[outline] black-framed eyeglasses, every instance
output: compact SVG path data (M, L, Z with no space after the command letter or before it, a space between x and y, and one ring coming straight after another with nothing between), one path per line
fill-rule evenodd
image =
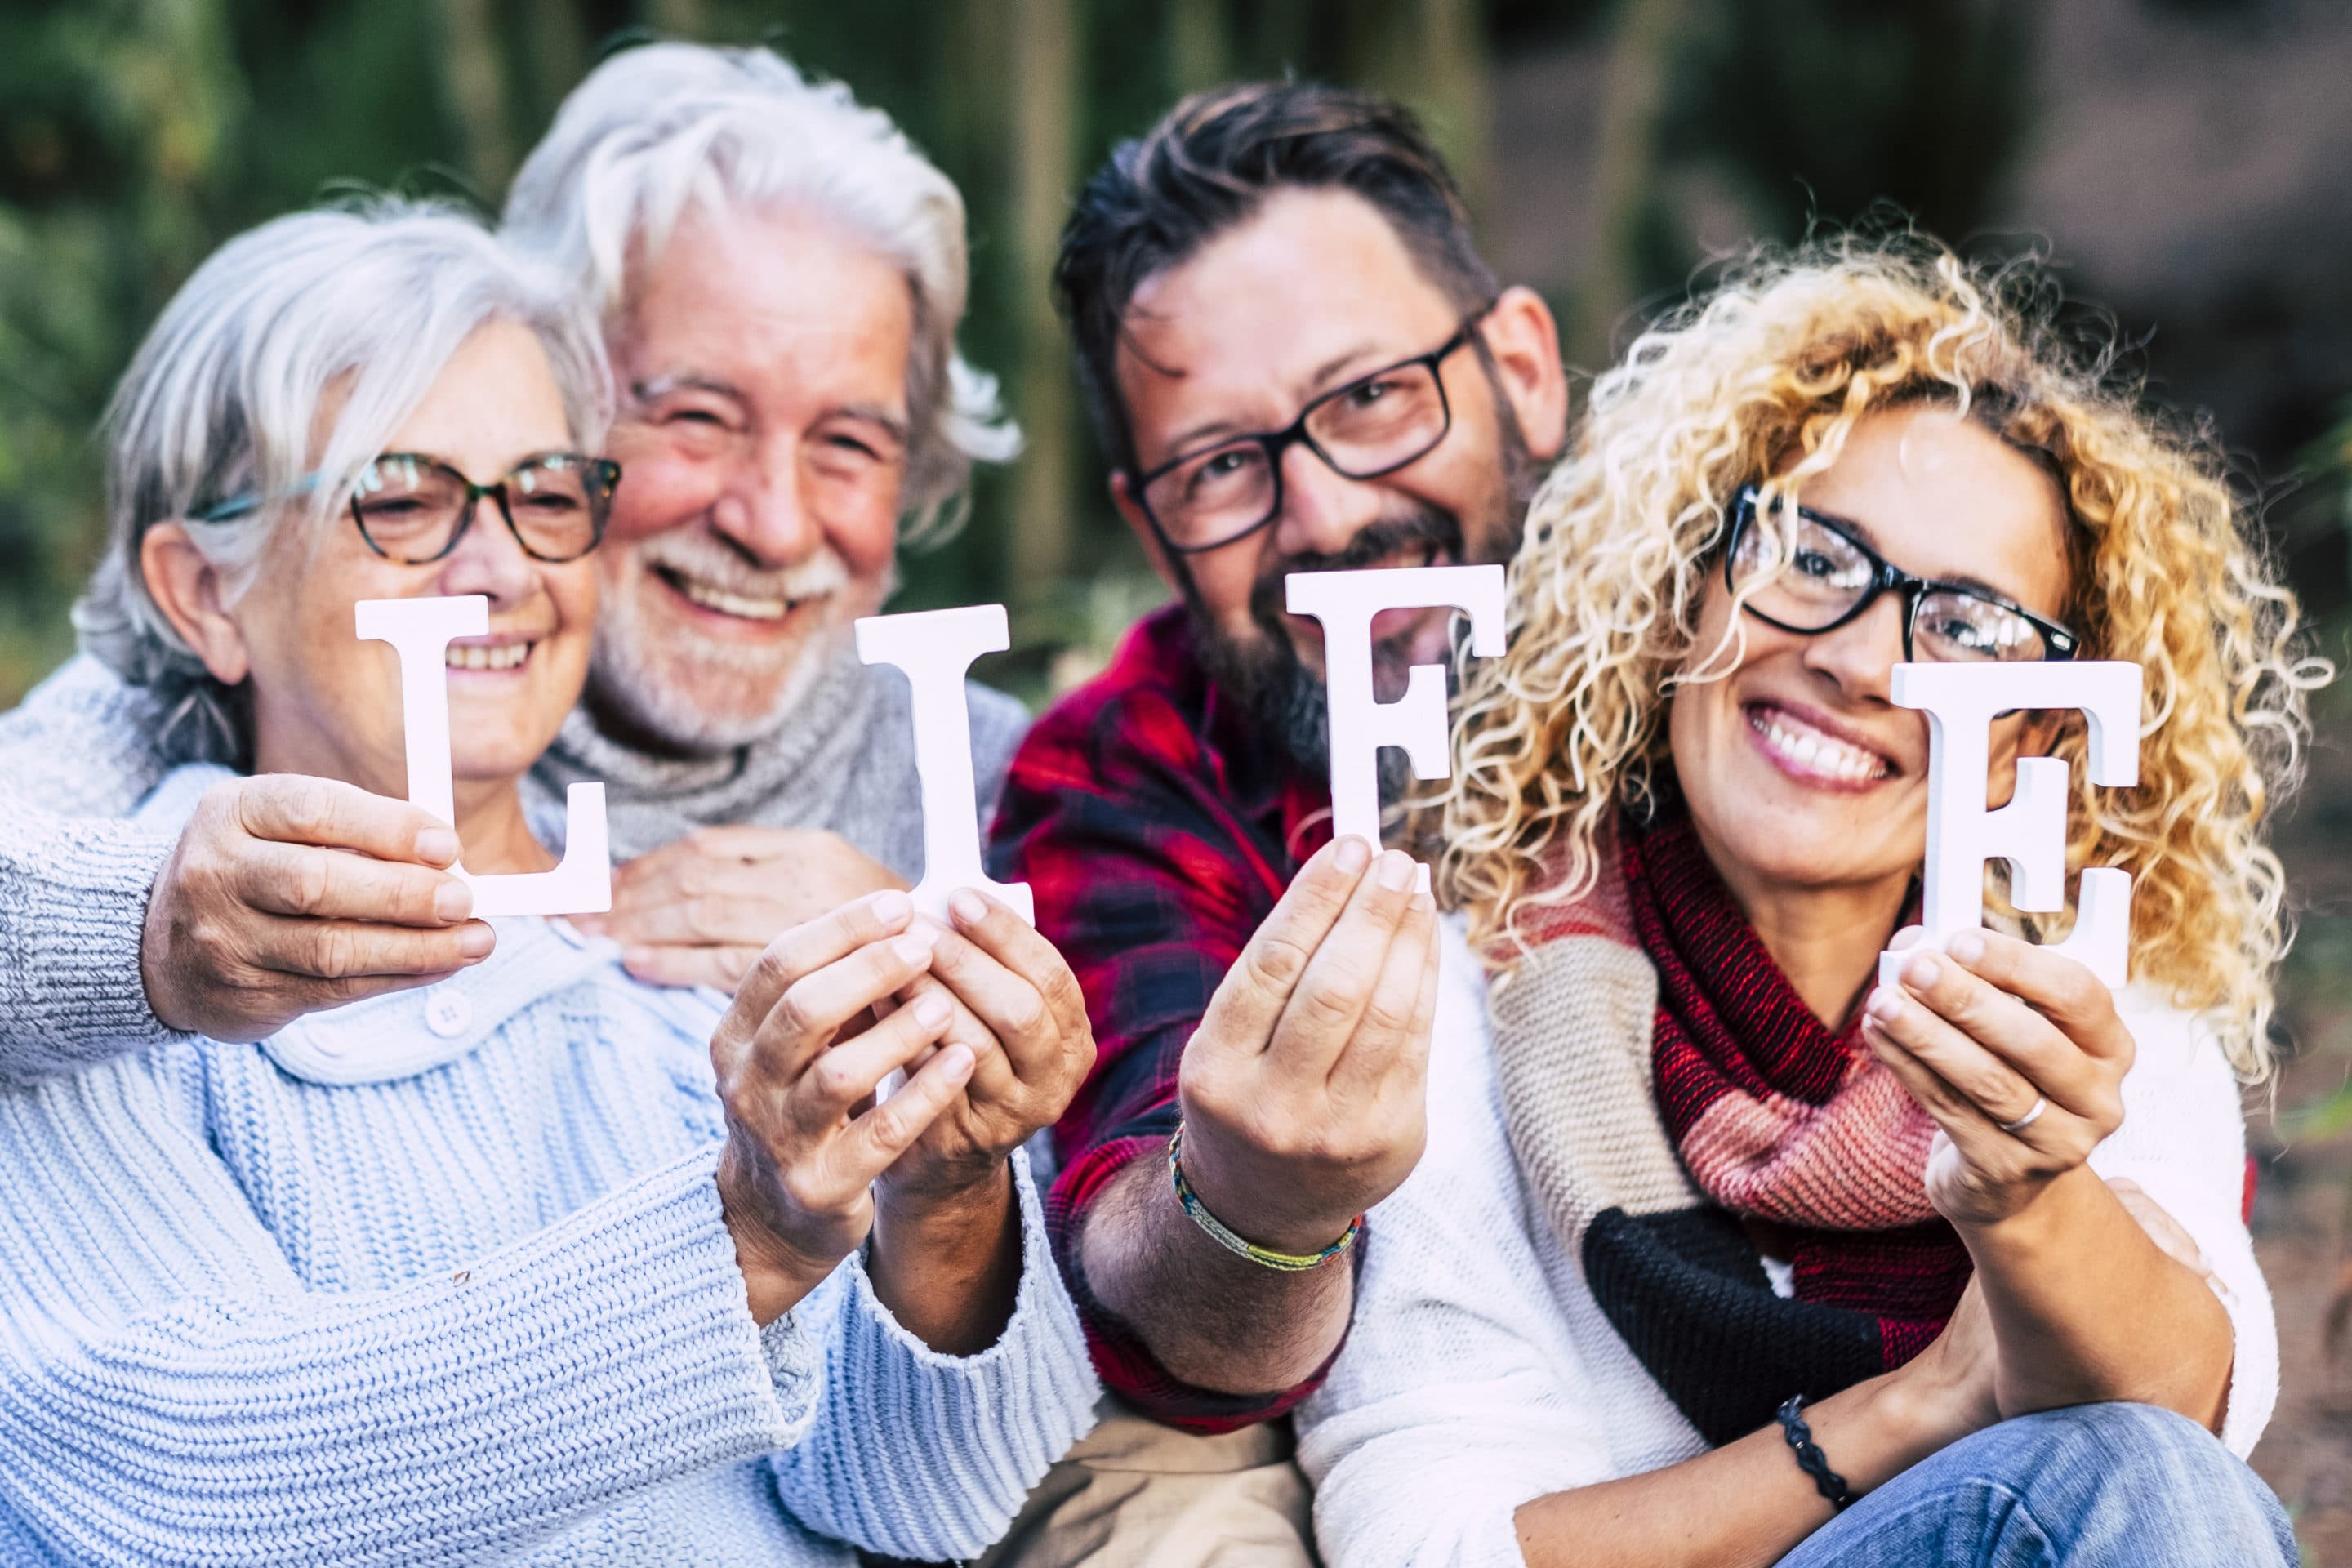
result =
M1801 507L1794 508L1794 527L1785 535L1759 520L1759 487L1750 484L1738 491L1725 562L1725 582L1748 613L1780 629L1805 635L1826 633L1856 619L1886 592L1904 595L1903 646L1906 660L1945 662L2067 660L2080 647L2076 634L1985 590L1916 577L1891 565L1837 521Z
M1279 431L1233 437L1169 461L1132 479L1137 502L1164 546L1179 555L1199 553L1233 543L1265 526L1278 512L1283 501L1282 460L1291 445L1303 445L1336 473L1353 480L1375 479L1411 465L1435 448L1450 433L1450 405L1440 370L1443 362L1470 342L1476 324L1492 308L1491 303L1464 319L1452 337L1437 348L1372 372L1314 398L1289 426Z
M579 559L596 548L606 527L621 467L609 459L566 453L544 454L523 462L498 481L478 485L446 461L420 454L396 453L381 456L363 467L354 480L349 508L362 539L376 554L402 564L429 564L450 555L470 526L483 497L495 499L499 514L525 553L546 563L562 563ZM247 492L195 513L193 521L225 521L257 511L266 498ZM322 477L306 474L290 488L295 495L315 489Z

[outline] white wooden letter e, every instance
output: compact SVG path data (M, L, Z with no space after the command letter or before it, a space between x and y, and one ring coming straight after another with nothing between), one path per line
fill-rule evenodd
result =
M357 636L362 640L382 640L393 646L400 665L408 801L454 827L454 788L446 665L446 648L453 639L487 634L488 601L481 595L362 601L355 605ZM558 868L544 873L477 876L454 864L450 871L473 888L475 917L604 912L612 907L612 878L604 787L601 783L577 783L567 792L565 853Z
M1895 704L1926 710L1929 725L1928 807L1921 915L1928 946L1940 949L1952 936L1982 925L1984 864L1996 858L2009 864L2011 901L2021 910L2054 911L2063 908L2068 765L2062 758L2020 758L2012 799L1998 811L1986 807L1990 722L2010 710L2077 710L2088 725L2087 767L2092 783L2115 788L2137 784L2142 671L2137 664L2118 661L1980 663L1903 663L1892 671L1890 699ZM2082 963L2112 989L2124 986L2128 959L2130 875L2116 868L2100 868L2083 871L2074 930L2055 950ZM1886 952L1880 958L1880 983L1893 985L1908 953Z

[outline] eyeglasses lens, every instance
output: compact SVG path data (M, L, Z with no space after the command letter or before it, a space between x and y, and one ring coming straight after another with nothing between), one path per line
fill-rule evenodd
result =
M1913 624L1914 657L1923 660L1958 662L2038 660L2047 657L2045 640L2040 630L2016 613L1974 595L1933 590L1921 596Z
M1748 603L1771 619L1799 630L1819 630L1832 626L1870 591L1877 576L1872 563L1850 540L1801 517L1790 538L1784 536L1780 528L1759 513L1741 531L1731 569L1734 588L1748 593Z
M509 504L516 527L531 552L553 563L573 559L593 548L600 536L611 490L592 466L574 459L553 458L530 462L513 471L507 482Z
M1174 544L1188 547L1203 547L1245 532L1266 516L1275 502L1274 475L1264 445L1244 440L1197 455L1154 479L1144 489L1143 501Z
M1347 387L1317 405L1307 417L1307 433L1339 472L1350 477L1372 476L1392 469L1425 452L1444 434L1446 419L1444 403L1432 365L1415 363Z

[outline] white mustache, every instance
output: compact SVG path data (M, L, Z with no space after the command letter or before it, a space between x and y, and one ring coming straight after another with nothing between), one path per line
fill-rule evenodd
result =
M740 556L696 531L677 531L650 539L640 548L640 562L649 569L657 568L721 592L744 597L794 602L824 597L847 589L852 576L845 563L829 542L820 542L814 554L782 569L763 570L749 565Z

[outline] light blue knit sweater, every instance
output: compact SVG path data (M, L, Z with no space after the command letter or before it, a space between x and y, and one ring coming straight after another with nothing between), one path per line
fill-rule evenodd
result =
M752 1324L713 1183L723 1129L706 1046L719 1010L707 994L646 989L559 922L502 921L495 957L444 984L312 1016L261 1046L174 1041L0 1094L0 1563L850 1563L852 1545L925 1561L972 1555L1002 1532L1029 1488L1090 1423L1097 1389L1073 1308L1050 1261L1036 1190L1016 1156L1025 1257L1014 1316L995 1346L969 1359L939 1356L895 1324L855 1256L793 1311L762 1331ZM181 769L157 791L139 826L171 833L218 770ZM424 1045L438 1063L387 1080L351 1082L378 1053Z

